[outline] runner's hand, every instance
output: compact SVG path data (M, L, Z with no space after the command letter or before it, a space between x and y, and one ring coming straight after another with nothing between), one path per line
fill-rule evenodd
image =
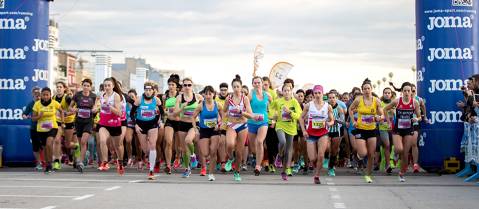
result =
M135 129L137 133L137 134L141 134L142 129L137 125L135 125Z

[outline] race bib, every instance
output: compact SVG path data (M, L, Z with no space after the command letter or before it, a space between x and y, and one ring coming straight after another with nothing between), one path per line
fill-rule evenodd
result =
M282 111L282 120L285 121L291 121L292 118L291 117L290 113L288 113L283 110Z
M374 124L374 116L372 115L362 115L361 120L362 123L366 125L369 125Z
M47 121L43 121L39 122L39 126L41 131L50 131L53 127L53 121L49 120L45 120Z
M108 105L103 105L102 104L101 109L102 112L107 114L111 113L110 106Z
M154 115L155 111L149 110L141 110L141 116L144 118L150 118L154 117Z
M229 112L229 116L235 118L239 118L243 115L240 114L240 110L238 108L234 107L230 107L229 111L227 112Z
M312 128L315 129L320 129L325 128L326 122L325 120L321 120L320 118L313 118L312 121Z
M401 129L406 129L411 128L411 120L409 119L398 119L398 128Z
M209 128L215 128L217 125L217 118L212 118L214 119L204 119L204 125Z
M78 109L78 115L80 118L84 118L86 119L90 118L91 114L91 110L89 109Z
M263 121L264 119L264 115L260 113L256 113L252 115L254 115L254 118L258 118L258 121Z
M192 117L194 112L195 111L189 110L185 110L183 114L185 117Z

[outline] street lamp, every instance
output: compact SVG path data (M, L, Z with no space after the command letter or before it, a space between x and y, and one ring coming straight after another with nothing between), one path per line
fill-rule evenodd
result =
M388 75L389 77L391 83L392 81L392 79L394 75L391 71Z

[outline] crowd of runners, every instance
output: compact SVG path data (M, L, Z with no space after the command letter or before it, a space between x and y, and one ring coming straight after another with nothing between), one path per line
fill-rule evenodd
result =
M98 94L93 93L91 79L83 79L80 91L69 89L64 82L57 82L55 92L47 87L32 89L33 100L24 110L24 118L33 120L30 131L37 170L49 173L53 171L72 167L83 173L86 166L96 166L102 172L114 167L121 176L127 167L144 171L150 180L155 180L162 169L167 176L177 171L185 178L190 177L192 169L200 169L199 175L206 176L209 181L215 181L215 173L233 173L234 181L241 181L241 172L253 169L255 177L267 172L278 173L280 179L286 181L295 175L312 174L314 184L320 184L320 175L323 167L329 176L335 176L336 167L347 167L363 172L365 182L373 183L373 170L390 174L397 170L399 182L405 182L404 174L412 167L413 172L419 172L417 139L420 121L426 121L424 101L417 96L415 85L407 82L397 88L392 85L384 89L381 96L375 94L370 80L366 79L359 87L353 88L351 92L341 93L333 89L326 92L324 86L316 85L311 89L296 89L293 79L286 79L278 89L273 89L268 77L253 77L251 91L238 75L229 83L222 83L216 88L208 85L200 92L193 92L193 80L173 74L168 80L168 91L160 92L157 84L150 82L144 83L142 95L138 95L134 89L124 93L120 83L113 77L105 79L99 88Z

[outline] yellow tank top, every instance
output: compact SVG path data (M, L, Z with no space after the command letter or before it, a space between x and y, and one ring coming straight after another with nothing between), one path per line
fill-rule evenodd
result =
M373 96L373 100L371 105L370 106L366 106L364 102L364 98L360 96L359 104L357 110L358 115L357 126L358 129L367 130L372 130L376 129L376 122L374 118L377 113L377 105L376 100Z

